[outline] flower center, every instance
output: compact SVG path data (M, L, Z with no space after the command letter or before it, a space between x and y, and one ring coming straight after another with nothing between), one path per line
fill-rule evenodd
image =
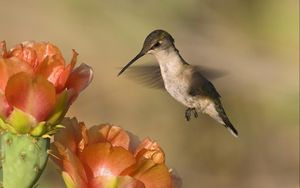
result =
M100 171L99 175L102 176L113 176L113 173L109 170L111 169L109 169L104 166L100 169Z

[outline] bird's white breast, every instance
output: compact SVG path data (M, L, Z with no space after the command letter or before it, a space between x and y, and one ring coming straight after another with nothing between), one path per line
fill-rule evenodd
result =
M189 86L190 74L188 74L189 69L186 68L187 65L184 65L181 58L178 55L176 51L166 52L163 51L155 55L159 63L161 72L165 87L169 94L182 104L188 107L192 108L196 107L194 105L193 98L188 94Z

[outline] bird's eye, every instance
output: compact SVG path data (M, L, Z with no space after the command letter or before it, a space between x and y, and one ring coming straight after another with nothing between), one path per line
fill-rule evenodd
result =
M153 45L151 49L153 49L159 47L161 45L161 41L156 42L154 45Z

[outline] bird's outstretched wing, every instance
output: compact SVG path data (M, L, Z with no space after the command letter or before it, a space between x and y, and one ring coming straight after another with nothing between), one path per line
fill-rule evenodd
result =
M164 89L164 83L161 75L160 68L158 65L142 65L140 66L133 66L129 68L125 74L128 78L133 80L137 82L147 86L151 88L158 89Z
M125 74L128 78L147 86L151 88L160 89L165 89L163 80L161 74L160 68L159 65L155 64L156 65L147 65L133 66L128 69ZM197 72L198 72L205 77L211 80L216 79L222 77L227 74L224 71L216 70L215 69L202 66L194 66L197 68Z
M197 65L193 67L196 67L197 72L199 73L209 80L214 80L225 76L226 74L227 76L227 72L223 70L219 70L212 68L200 65Z

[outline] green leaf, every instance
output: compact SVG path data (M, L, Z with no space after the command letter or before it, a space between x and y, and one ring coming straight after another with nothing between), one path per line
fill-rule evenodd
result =
M46 122L41 122L31 131L30 135L31 134L32 136L39 137L46 133L47 129L47 127Z
M75 185L72 179L68 173L64 171L62 172L62 176L64 180L65 184L67 188L75 188Z
M51 116L47 121L48 123L54 125L60 123L60 122L65 114L66 114L68 106L67 101L68 103L68 92L65 90L59 95L56 103L54 111Z
M10 115L7 120L7 123L11 125L15 129L17 133L21 134L25 134L30 132L32 127L33 127L36 125L36 121L34 117L29 114L22 111L16 108L14 108L14 109Z

